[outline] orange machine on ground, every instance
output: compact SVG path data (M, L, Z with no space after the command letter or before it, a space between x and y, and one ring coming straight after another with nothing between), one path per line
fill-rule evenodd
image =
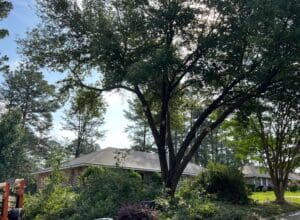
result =
M14 188L15 198L12 196L10 196L10 185L8 182L0 183L0 191L2 191L2 199L0 202L0 220L20 220L21 218L21 210L23 207L23 200L25 185L25 180L23 179L16 179L13 185ZM15 202L14 206L11 206L10 203L13 199Z

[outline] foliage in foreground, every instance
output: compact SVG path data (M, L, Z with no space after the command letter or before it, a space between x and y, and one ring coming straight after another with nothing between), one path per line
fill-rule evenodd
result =
M249 199L247 203L238 204L233 201L224 201L227 199L225 198L213 196L206 191L204 186L202 188L198 181L199 177L194 180L186 180L181 184L176 193L174 198L162 198L157 199L158 207L160 211L160 219L175 220L179 220L183 219L190 220L200 219L219 220L257 220L262 218L274 216L285 213L296 211L300 209L300 203L291 203L283 205L279 205L271 202L262 204L253 202Z
M77 194L69 187L62 184L65 180L63 175L58 169L53 171L49 178L47 183L44 189L34 195L26 195L24 210L24 220L58 220L67 219L67 217L70 213L73 206L77 198Z
M116 216L119 208L123 205L137 203L144 200L152 200L157 196L160 191L160 187L158 182L153 182L146 184L143 182L141 175L136 172L117 169L110 169L95 167L89 167L83 174L80 179L80 184L76 190L64 185L65 180L60 171L54 171L49 180L48 184L42 191L35 195L31 196L26 196L27 198L25 205L25 220L58 220L60 219L69 220L96 219L102 217L112 217ZM156 180L153 177L151 181Z
M242 173L238 169L220 164L216 164L210 163L207 170L199 174L196 180L195 187L198 188L203 187L206 192L211 195L215 196L217 200L226 201L233 203L237 203L244 204L249 202L248 195L249 197L249 190L248 192Z
M198 176L195 180L188 179L183 182L178 189L174 198L159 198L157 201L162 211L161 216L162 219L241 219L241 217L245 215L245 212L234 209L229 212L223 209L223 205L234 206L237 204L249 204L248 194L245 183L241 174L237 169L223 165L217 164L210 164L207 170L200 174Z
M94 219L102 217L117 217L121 219L131 216L145 215L149 219L156 219L158 214L160 219L169 219L176 220L185 219L189 220L202 219L220 220L243 219L259 220L259 216L268 217L282 213L294 211L300 209L300 205L294 204L282 206L273 203L265 204L258 204L250 203L236 204L235 200L219 197L226 194L221 193L216 196L208 192L207 185L211 185L223 184L223 181L216 181L212 184L212 178L207 178L205 184L201 186L200 176L193 180L187 179L182 182L173 199L160 194L161 191L156 178L148 179L146 184L139 174L135 172L118 169L110 169L91 167L81 176L81 183L78 187L77 191L69 187L63 185L64 178L60 172L56 171L51 175L47 185L44 190L33 196L26 196L25 209L25 220L69 220ZM207 172L213 172L209 169L220 171L214 174L223 177L225 173L235 176L231 168L218 165L211 165ZM156 197L157 211L145 208L137 204L141 201L154 199ZM220 172L225 170L231 170L231 172ZM236 184L233 180L232 185Z
M75 206L76 213L72 216L71 220L90 219L108 216L112 217L116 215L117 211L121 206L123 204L136 203L141 201L154 199L157 194L153 193L153 189L149 194L148 187L144 184L140 174L133 171L129 171L118 169L110 169L91 167L81 177L82 186L80 188L80 194Z

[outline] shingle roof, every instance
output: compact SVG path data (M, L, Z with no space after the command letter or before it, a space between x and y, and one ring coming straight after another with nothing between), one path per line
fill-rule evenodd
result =
M242 170L242 174L243 173L245 177L257 177L270 178L270 175L268 173L264 172L257 167L250 165L245 165Z
M74 159L67 162L62 165L61 169L65 169L77 167L82 167L92 165L96 165L108 167L117 167L117 163L121 167L125 169L131 169L136 170L156 172L160 172L160 166L158 156L157 154L152 152L150 153L131 150L120 149L112 148L107 148L88 154L82 156ZM203 169L202 167L192 163L189 163L183 173L183 174L188 175L194 176L200 173ZM50 172L52 168L48 168L39 171L33 174L45 173Z
M270 175L266 172L264 172L259 168L252 165L245 165L242 170L242 172L244 175L244 176L249 178L254 177L270 178ZM300 175L294 173L290 173L289 175L289 179L291 180L295 180L300 181Z

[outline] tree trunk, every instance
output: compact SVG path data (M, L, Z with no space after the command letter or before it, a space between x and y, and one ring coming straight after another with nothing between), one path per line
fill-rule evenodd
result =
M165 186L167 190L167 195L173 197L174 197L178 183L179 181L176 182L171 179L169 179L166 183L165 181Z
M285 204L286 202L284 196L285 190L285 186L280 182L276 183L278 184L274 184L274 193L276 197L276 198L275 202L279 204Z

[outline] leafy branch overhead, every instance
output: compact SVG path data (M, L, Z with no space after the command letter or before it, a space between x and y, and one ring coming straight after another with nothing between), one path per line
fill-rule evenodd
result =
M57 71L68 71L69 75L64 82L70 86L81 87L99 92L123 89L134 93L141 104L158 151L163 180L173 193L183 171L207 135L247 101L262 94L270 89L282 88L288 79L293 82L294 73L299 71L299 5L296 0L286 1L275 0L262 2L258 0L242 1L227 0L223 1L207 0L198 1L186 0L157 0L153 1L117 0L108 1L92 0L84 1L79 5L73 0L38 0L38 9L42 23L31 31L26 39L19 40L22 53L26 55L30 61ZM178 152L174 150L172 132L168 132L172 119L170 103L179 96L192 91L200 98L201 114L197 117L181 142ZM212 114L217 116L208 125L202 126ZM154 97L157 101L157 107L152 108L149 98ZM88 83L88 77L92 77L93 83ZM156 110L158 114L158 122L155 121Z

